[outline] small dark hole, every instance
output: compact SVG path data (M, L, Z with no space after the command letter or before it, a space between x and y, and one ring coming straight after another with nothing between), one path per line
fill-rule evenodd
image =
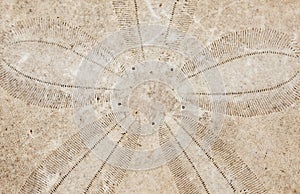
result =
M153 123L152 121L152 125L155 125L154 121Z
M173 71L175 69L172 68L169 70Z
M182 106L182 109L185 109L185 106Z
M30 130L30 133L32 133L32 130Z
M132 67L132 70L135 70L135 67Z
M121 104L119 101L118 105L120 106Z

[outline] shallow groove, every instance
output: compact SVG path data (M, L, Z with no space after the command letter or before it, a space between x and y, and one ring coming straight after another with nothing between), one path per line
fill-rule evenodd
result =
M273 54L278 55L286 56L294 58L299 58L300 51L297 46L297 45L293 39L284 33L279 32L270 29L252 28L227 34L218 39L210 44L202 50L199 54L204 56L208 56L211 60L209 61L216 61L213 63L211 62L207 64L198 64L193 62L188 64L182 67L182 71L186 73L189 77L193 77L208 70L241 58L246 57L257 55Z
M48 46L55 46L71 52L83 59L100 66L102 65L82 53L89 53L97 41L76 27L59 20L47 19L39 19L34 19L20 22L12 29L12 33L6 34L3 44L6 46L2 49L7 49L7 47L17 44L28 43L33 43L44 44ZM46 108L72 108L73 94L72 89L90 89L103 91L111 89L103 87L100 88L88 86L80 86L51 82L39 79L26 74L20 71L7 62L5 59L2 59L0 67L0 83L3 88L8 91L13 97L17 97L21 100L25 100L26 103L39 106ZM95 54L102 53L109 59L113 59L112 54L103 48L99 48L93 51ZM105 67L102 67L109 73L113 73L114 75L119 76ZM32 34L35 34L35 39L32 39ZM88 100L93 102L96 98ZM20 87L25 86L26 90ZM87 102L85 104L91 104L91 102Z
M76 106L80 105L82 106L94 104L100 102L104 102L108 100L104 93L97 93L93 94L83 102L78 103L74 97L72 90L67 90L68 88L63 89L55 86L48 85L44 86L46 84L40 84L42 83L29 79L25 78L20 74L16 72L11 71L10 72L11 68L7 66L0 65L0 86L8 92L8 94L15 98L19 99L24 102L28 104L34 105L46 108L60 109L61 108L74 108L74 102Z
M265 189L262 185L257 177L251 170L247 165L235 152L235 151L224 142L221 139L217 138L209 148L204 145L209 142L211 139L215 139L214 134L208 130L206 126L204 126L199 123L199 129L195 135L191 135L185 127L181 125L179 121L175 119L178 125L191 137L193 141L205 154L205 155L212 163L218 171L223 177L234 192L240 192L245 190L251 193L264 193ZM228 177L234 177L232 179Z
M110 156L105 160L107 161L102 163L102 164L86 188L84 192L85 193L111 193L111 194L115 193L115 189L122 181L125 176L131 160L133 156L134 152L130 151L128 152L116 153L117 151L116 149L122 141L124 147L129 148L127 149L134 150L137 146L137 142L140 136L140 135L133 134L129 133L124 133L121 139L117 142L116 143L115 148L111 151ZM109 162L110 157L113 157L113 154L117 155L117 158L113 158L113 160L117 160L122 161L122 168L117 166L110 165ZM125 135L127 135L126 139Z
M278 55L299 58L299 50L294 46L292 41L283 33L279 33L273 30L252 29L229 34L215 41L204 50L205 55L210 56L216 60L217 64L210 64L200 71L197 67L185 66L181 69L191 78L210 70L242 58L259 55ZM291 106L300 96L299 88L300 84L297 72L292 78L275 86L267 88L241 92L213 93L196 93L192 95L207 96L225 96L227 103L226 114L230 115L247 117L281 111ZM72 108L73 92L62 91L54 87L71 89L76 88L96 90L114 90L107 88L97 88L86 86L67 85L53 82L44 81L25 74L3 60L12 72L6 70L4 66L0 66L0 86L7 90L9 94L30 104L52 108ZM202 145L213 135L207 132L207 128L199 123L199 129L195 135L191 135L188 130L181 126L192 139L195 144L203 151L234 192L264 193L265 190L256 176L247 165L236 153L233 149L220 139L216 140L209 151ZM71 172L87 157L100 141L108 135L118 124L115 124L91 149L87 149L78 133L73 136L64 144L47 157L45 161L33 172L22 187L20 193L39 193L48 188L47 182L58 172L64 170L66 163L73 161L78 154L84 153L63 176L59 174L61 179L53 186L50 193L55 193ZM128 133L124 133L85 189L84 193L90 192L93 187L99 192L113 193L116 186L120 184L126 173L125 169L112 166L108 162ZM126 28L136 24L139 39L142 58L145 59L144 49L139 18L137 1L133 0L133 6L135 11L134 18L129 17L132 6L124 6L126 1L114 1L114 5L121 27ZM179 157L168 162L178 188L183 193L199 193L196 183L188 181L187 175L188 171L183 160ZM76 50L76 43L66 46L60 43L41 40L20 40L10 42L14 44L33 42L59 47L68 50L90 62L101 65ZM182 150L185 158L203 186L205 191L209 193L206 185L188 154L183 148L176 138L175 139L178 145ZM175 12L180 0L176 0L173 6L166 39L170 28L174 24ZM208 110L212 110L212 105L209 100L200 100L196 104ZM127 141L128 147L134 149L136 145L137 136L129 136ZM101 175L104 169L108 172L104 178L108 191L103 190ZM93 123L93 125L110 125L112 121L109 117L105 122ZM94 104L95 95L82 105ZM125 37L129 45L134 33L129 34ZM160 134L160 144L166 141L163 137L165 132L163 130ZM186 32L190 23L186 23L181 30ZM248 53L243 51L244 46L254 50ZM24 33L26 27L22 26L17 33ZM261 48L257 48L259 43L263 43ZM165 125L174 137L169 126ZM47 87L40 86L39 83L47 85ZM103 99L97 96L97 102ZM165 152L169 152L168 148L163 148ZM251 40L254 36L258 40ZM66 22L61 24L69 26ZM189 21L190 18L182 21ZM125 21L128 16L129 21ZM112 71L103 67L107 71Z
M172 24L175 12L176 6L178 2L179 1L175 0L173 5L172 8L171 14L168 26L165 37L166 41L169 35L169 32Z
M160 128L159 137L159 143L162 149L164 155L162 156L168 161L167 164L172 174L178 190L180 194L181 193L188 194L190 193L197 194L202 192L198 186L197 181L191 181L188 176L191 172L189 171L195 172L192 170L195 170L190 162L186 156L185 155L182 159L182 155L180 155L170 160L169 159L173 157L175 152L173 145L168 145L168 140L169 142L171 138L171 134L168 131L166 125L165 125ZM208 191L205 184L201 184L204 188L204 189L208 194ZM198 177L198 178L201 183L202 179Z
M204 180L203 179L200 175L200 174L196 168L190 157L189 157L187 153L180 143L176 138L174 138L176 142L182 150L182 151L184 155L187 159L192 167L197 176L200 181L206 192L206 193L210 194L210 193L206 185ZM166 126L173 137L175 137L170 127L166 124Z
M127 133L126 131L124 134L123 133L121 137L116 143L116 144L113 149L108 156L103 162L100 167L95 174L87 186L84 192L85 193L87 193L93 184L95 180L99 175L101 172L103 168L106 164L112 155L115 151L116 149L119 145Z
M226 60L213 65L205 68L192 74L193 75L189 75L188 78L191 78L196 76L200 74L210 70L211 69L218 67L227 63L229 63L242 58L258 55L272 54L277 55L286 56L296 58L298 58L298 56L295 56L287 53L275 51L270 50L268 51L257 51L248 53L241 55L236 56L226 59Z
M80 86L75 85L63 84L52 82L46 81L36 78L30 76L25 74L18 70L16 68L9 64L3 59L2 60L5 64L7 66L17 73L18 74L30 80L38 82L44 84L52 86L55 86L63 88L75 88L86 89L103 90L114 90L112 89L111 89L103 87L96 87Z
M171 9L170 17L165 36L165 40L168 45L168 40L170 32L171 29L175 29L180 31L181 33L182 31L182 37L177 37L177 39L174 44L177 44L172 46L177 46L181 43L180 42L184 37L187 32L188 32L189 28L193 21L193 18L195 10L195 6L197 5L198 1L192 0L174 0L174 2Z
M139 38L140 46L142 54L142 57L145 61L145 55L144 50L142 36L141 31L140 20L139 22L138 7L137 2L138 1L134 0L134 6L135 10L134 8L135 11L136 23L138 30Z
M297 101L300 97L300 90L299 86L300 82L299 77L299 72L298 72L286 81L280 83L275 86L268 88L261 89L249 91L238 92L218 93L195 93L192 95L198 95L197 101L186 99L188 101L206 110L212 111L214 107L218 105L222 106L221 104L226 104L226 110L225 114L233 116L250 117L278 112L282 111L288 108ZM212 96L218 96L222 97L222 101L218 102L214 102L218 104L213 106Z
M133 45L137 42L140 46L140 51L138 58L139 56L139 61L145 59L145 56L143 43L141 31L141 26L139 17L138 12L138 5L136 0L115 0L111 3L113 4L114 11L119 23L120 27L121 30L125 29L126 31L122 34L126 43L128 46Z
M46 191L49 187L46 180L50 181L52 180L46 177L48 176L50 177L59 173L60 180L57 182L56 177L55 180L56 183L51 187L50 193L54 193L67 177L78 165L87 155L91 153L92 149L96 147L118 124L113 125L94 145L90 150L83 141L83 138L91 138L98 133L96 129L103 128L111 126L115 116L111 113L105 116L101 119L90 124L83 128L86 129L83 135L79 132L74 135L61 146L50 154L41 164L30 176L21 188L20 193L36 193L39 191ZM60 174L64 170L68 164L76 159L78 159L69 169L65 174ZM41 185L37 188L36 185Z
M238 92L234 92L218 93L203 93L205 92L190 93L193 94L207 96L222 95L226 96L231 95L241 95L245 94L258 93L270 91L276 89L285 85L292 81L298 76L299 72L299 71L295 74L289 79L274 86L266 88L261 89L251 90Z

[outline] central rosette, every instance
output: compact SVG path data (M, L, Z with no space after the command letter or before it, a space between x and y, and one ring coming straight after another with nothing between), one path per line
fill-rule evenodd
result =
M129 98L129 103L130 113L141 125L145 125L157 127L163 122L166 116L170 116L171 113L177 112L179 113L180 102L176 97L176 93L169 86L164 83L160 81L154 80L150 80L142 83L138 85L133 89Z
M118 122L126 131L143 135L148 135L154 133L165 121L172 119L176 115L182 115L184 112L191 111L192 107L187 102L193 89L191 84L181 71L176 68L167 64L156 61L149 61L127 69L119 79L115 85L111 98L111 106L114 112L124 113L121 116L115 115ZM140 129L138 130L132 128L132 126L136 126L140 124Z
M78 86L97 86L97 88L78 88L75 93L76 120L81 129L81 136L87 147L91 150L103 161L123 169L141 170L158 167L179 156L190 144L196 131L203 133L214 131L220 127L214 124L219 120L215 115L211 116L207 111L199 107L199 104L204 104L206 108L214 110L214 105L218 104L219 100L205 95L205 98L199 98L199 91L222 93L224 91L217 90L220 86L220 82L216 82L219 78L218 74L211 69L206 73L197 75L197 79L191 75L214 63L212 56L203 49L196 39L169 27L147 26L140 27L143 43L143 48L140 53L141 43L140 39L129 39L136 40L127 45L129 36L134 37L132 33L137 32L135 28L117 32L100 43L90 54L89 60L84 60L78 75ZM91 106L82 106L91 101L96 103ZM209 146L214 139L204 143ZM206 118L215 119L210 121ZM199 131L204 128L208 130Z

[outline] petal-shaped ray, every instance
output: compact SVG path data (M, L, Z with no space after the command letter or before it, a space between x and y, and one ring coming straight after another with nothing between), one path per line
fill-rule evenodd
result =
M213 110L212 97L222 97L222 99L226 105L226 113L224 114L235 116L247 117L270 114L274 112L278 112L282 111L286 109L296 102L300 97L300 76L298 71L293 77L286 81L278 84L272 87L259 89L255 90L238 92L216 93L192 93L198 96L198 100L193 102L192 103L197 105L202 108L206 110Z
M193 77L204 72L208 70L228 63L235 60L246 57L258 55L273 55L271 54L286 56L293 58L299 58L300 50L297 44L291 37L284 33L278 32L274 30L268 29L261 29L253 28L239 31L222 36L221 38L213 42L201 51L203 55L211 57L215 63L202 64L192 63L188 63L183 66L182 69L189 77Z
M265 189L262 184L256 176L247 165L237 154L233 149L214 134L214 132L205 126L198 122L198 129L194 135L189 132L187 128L179 123L178 119L176 119L178 123L182 128L192 139L200 149L204 152L206 157L210 160L218 171L224 178L229 186L231 187L234 192L259 193L264 193ZM184 119L194 120L194 118L185 117Z
M117 149L119 145L124 138L127 133L124 133L114 146L110 151L109 155L107 157L103 162L100 167L95 174L87 186L84 192L85 193L87 193L91 191L91 187L95 185L95 182L100 182L101 184L103 180L100 178L99 177L108 161L110 159ZM106 177L109 178L116 178L116 179L112 181L108 181L108 184L104 186L105 185L96 185L96 188L92 188L95 190L93 191L92 192L94 193L98 191L100 193L108 191L111 192L113 191L115 186L121 182L123 175L124 177L125 170L120 170L119 172L117 168L112 168L109 170L112 170L111 173L117 173L112 176L114 177Z
M193 21L193 17L195 10L196 5L197 7L197 1L193 0L174 0L171 13L167 31L165 37L166 41L168 38L170 29L175 29L179 30L184 33L186 33L188 30L190 25ZM180 38L184 38L182 37L176 37L178 40L175 41L180 41ZM170 37L173 38L175 37Z
M204 181L195 167L192 160L189 157L187 153L178 141L174 136L174 134L166 122L160 129L159 136L159 142L163 152L163 157L168 161L167 164L174 178L174 180L180 193L192 193L196 194L206 192L204 193L209 193L208 189ZM184 153L176 157L176 148ZM170 140L177 142L174 144L170 143ZM194 177L195 176L198 178L194 179Z
M20 55L17 53L22 51L20 46L28 44L35 44L40 45L36 51L32 50L28 50L28 55L34 57L34 54L39 54L46 55L43 57L50 58L58 63L55 53L59 53L66 52L66 63L78 63L77 66L79 65L82 59L84 59L92 63L98 63L87 57L88 54L96 42L92 37L83 32L78 28L59 20L47 19L31 19L33 20L24 21L19 23L12 29L12 33L7 34L3 42L4 47L1 51L3 55L1 60L0 69L0 86L7 90L9 94L29 104L37 105L42 107L55 108L68 108L72 107L73 94L73 90L77 88L104 90L108 88L96 88L93 86L80 86L72 85L73 83L66 83L56 82L62 78L56 75L49 75L55 78L54 80L47 80L38 78L26 73L22 72L17 64L25 61L27 56L19 61L15 61L16 59L12 58L8 52L12 52L11 55ZM30 63L30 65L37 69L43 69L43 62L39 61L39 62L33 59ZM97 99L99 101L100 96L94 96L87 102L84 104L90 104ZM39 50L43 48L45 48L44 53ZM69 57L76 58L75 62ZM14 50L6 50L9 48L16 49ZM47 53L51 51L52 53Z
M141 31L140 21L139 16L139 10L138 12L139 7L137 1L135 0L114 0L113 3L114 10L117 17L120 25L120 29L132 29L128 31L127 30L122 34L125 40L128 45L133 45L140 44L140 51L138 56L138 60L145 58L145 56L143 42ZM137 27L135 28L131 28L135 26Z
M106 159L101 165L85 189L84 193L114 193L116 188L121 182L125 176L126 172L134 153L132 150L135 150L137 146L137 142L139 138L139 135L135 133L130 133L125 132L121 137L115 144L115 146L111 149L109 154ZM122 167L115 166L109 165L109 160L117 160L122 162ZM125 151L118 149L121 142L126 149ZM140 125L136 126L137 128L136 132L140 131Z
M182 67L182 71L188 75L188 78L193 78L206 72L213 68L217 68L222 65L228 65L227 68L231 68L228 64L234 61L242 58L259 56L264 55L272 57L274 55L285 56L294 60L292 65L296 66L296 71L291 78L280 83L274 83L273 87L268 87L246 91L232 91L221 93L212 93L198 92L194 94L199 96L199 101L194 103L207 110L211 110L212 108L211 97L219 98L222 97L222 101L226 101L227 109L226 114L230 115L247 117L272 113L281 111L287 108L299 99L299 67L297 71L297 66L299 62L299 50L296 43L288 35L269 29L256 29L255 28L228 34L215 41L202 51L212 58L211 62L201 64L194 62L187 63Z
M98 120L84 127L82 131L75 134L66 142L56 150L47 157L41 164L29 177L25 183L22 187L19 193L33 193L48 192L52 193L56 191L58 187L62 185L64 181L68 176L83 160L85 158L96 148L111 131L115 129L118 125L115 121L114 116L115 115L111 113L104 116ZM85 143L86 141L93 142L93 146L89 149Z

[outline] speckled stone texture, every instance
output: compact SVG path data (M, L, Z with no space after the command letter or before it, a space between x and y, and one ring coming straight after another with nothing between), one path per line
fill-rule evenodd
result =
M300 81L299 77L300 63L300 0L273 1L267 0L183 1L135 0L114 1L106 0L71 1L63 0L0 0L0 42L0 146L0 193L109 193L221 193L300 193ZM217 113L223 115L220 129L217 134L218 140L207 150L199 148L205 140L199 131L194 134L195 141L191 142L182 153L160 166L144 170L122 169L100 160L96 152L91 151L80 139L79 127L85 122L76 117L72 87L78 80L78 73L83 61L88 59L96 45L120 30L147 24L163 26L169 29L176 29L184 34L195 37L199 44L209 53L216 65L210 69L217 69L225 91L215 96L223 96L227 103L226 109ZM150 120L160 113L166 117L171 113L184 113L192 104L200 107L199 122L204 125L210 122L209 118L214 116L210 100L211 88L205 84L205 79L202 74L192 76L196 69L190 61L170 47L147 47L142 45L138 48L126 50L117 57L115 63L110 64L111 69L121 72L125 69L134 70L146 58L170 65L170 72L181 71L191 79L195 94L199 95L199 101L182 106L179 92L172 90L172 86L159 82L147 83L133 89L128 107L133 118L143 123L158 124ZM119 144L131 150L150 150L163 146L163 142L174 138L176 124L170 124L172 131L163 125L148 137L130 135L121 127L107 137L117 142L122 134L126 138ZM114 111L109 102L110 96L101 90L85 102L96 111ZM116 75L105 77L106 73L95 82L98 87L114 87ZM127 44L143 42L141 32L143 28L137 27L137 34L124 35ZM61 152L56 151L69 141L75 143ZM166 148L160 157L167 157L171 151ZM90 119L88 113L83 113L82 119ZM12 75L23 82L12 81ZM50 95L55 93L62 95L57 98ZM51 159L59 164L52 166ZM46 90L50 94L41 97ZM106 119L99 124L106 125ZM114 124L114 120L107 124ZM129 153L126 157L133 157ZM112 45L116 48L120 45Z

